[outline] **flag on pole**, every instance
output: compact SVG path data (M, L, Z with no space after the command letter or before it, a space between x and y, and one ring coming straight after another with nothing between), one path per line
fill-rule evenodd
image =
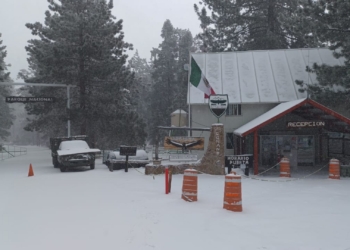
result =
M205 98L209 98L210 95L215 94L214 90L213 89L210 85L209 82L194 59L195 58L191 57L191 67L190 80L191 84L203 92L204 92L205 96Z

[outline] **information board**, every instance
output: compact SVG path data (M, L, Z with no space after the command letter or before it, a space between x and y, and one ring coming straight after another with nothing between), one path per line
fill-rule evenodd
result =
M120 149L120 155L123 156L136 156L137 147L135 146L121 146Z
M247 154L243 155L231 155L225 156L225 165L226 167L235 168L240 168L242 164L246 165L246 168L252 168L253 166L253 155L251 154Z

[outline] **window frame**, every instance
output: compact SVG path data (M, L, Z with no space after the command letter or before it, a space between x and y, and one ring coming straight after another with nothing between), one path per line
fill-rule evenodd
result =
M242 114L242 105L240 104L228 104L228 107L227 107L225 116L241 116Z

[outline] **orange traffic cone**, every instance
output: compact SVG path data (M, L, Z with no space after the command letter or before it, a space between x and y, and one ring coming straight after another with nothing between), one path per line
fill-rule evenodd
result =
M33 176L34 176L33 167L32 169L32 164L30 164L29 169L28 177Z

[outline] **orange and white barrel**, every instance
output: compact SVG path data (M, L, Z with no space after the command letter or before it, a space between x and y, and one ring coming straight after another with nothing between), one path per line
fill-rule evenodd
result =
M288 158L285 157L281 159L280 164L280 177L291 177L290 170L290 162Z
M339 160L335 159L331 159L329 163L329 178L332 179L340 179L340 165Z
M197 201L198 183L198 171L193 169L186 169L184 172L183 179L182 194L182 198L183 200L192 202L193 201Z
M241 180L241 176L231 172L232 173L226 175L225 178L225 184L224 197L223 208L232 211L238 212L242 212L242 195Z

